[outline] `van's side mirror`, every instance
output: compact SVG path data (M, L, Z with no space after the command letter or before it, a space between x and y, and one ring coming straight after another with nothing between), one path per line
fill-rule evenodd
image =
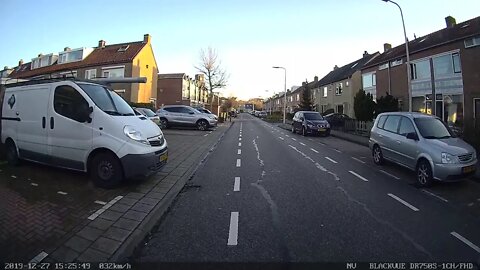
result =
M406 137L407 139L411 139L417 141L419 140L418 135L414 132L410 132L412 133L407 133Z

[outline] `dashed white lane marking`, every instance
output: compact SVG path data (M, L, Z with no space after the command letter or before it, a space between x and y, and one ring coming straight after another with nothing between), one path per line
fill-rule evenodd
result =
M38 184L36 183L31 183L32 186L38 186Z
M47 253L43 251L41 252L30 261L29 263L39 263L48 256L48 253Z
M241 155L241 151L242 153L241 149L238 149L237 152L238 155Z
M292 139L292 140L297 141L297 139L293 138Z
M240 177L235 177L234 187L234 191L236 192L240 191Z
M339 150L334 148L335 151L339 153L343 153Z
M451 235L455 237L473 249L478 253L480 253L480 248L474 244L464 237L457 233L458 232L453 231L452 233L451 231Z
M239 212L231 212L230 225L229 229L229 233L227 245L232 246L236 246L238 242L238 226L239 216Z
M312 141L314 140L310 138L308 140Z
M310 150L316 153L320 153L318 151L312 148L310 148Z
M283 137L279 137L279 139L284 140L284 138Z
M368 179L365 178L358 174L353 171L350 171L348 172L360 179L366 182L368 182Z
M240 141L238 144L239 147L242 145Z
M388 196L389 196L401 203L409 208L414 211L419 211L419 209L410 204L402 199L393 194L389 193L388 192Z
M243 138L239 137L239 141L243 140L241 139Z
M237 159L236 162L236 167L241 167L241 159Z
M423 190L421 191L428 194L441 200L445 202L448 202L448 200L440 196L428 191L424 189L420 189Z
M291 137L289 135L285 135L287 137Z
M391 177L397 180L400 180L400 178L387 172L383 170L378 170L381 172L386 175Z
M214 131L209 131L208 134L210 134Z
M353 157L350 157L353 159L363 164L365 164L365 162L357 158Z
M14 175L11 175L11 179L12 178L16 179L18 177Z
M202 135L204 136L208 136L210 134L206 133L208 134Z
M87 218L87 219L92 220L94 220L101 214L116 203L119 200L123 198L123 196L118 196L116 197L107 203L100 209L98 210ZM98 203L97 202L97 201L94 202Z
M66 195L69 193L61 191L60 191L56 192L61 195Z
M301 142L299 143L304 146L305 146L305 144Z
M332 162L333 163L337 164L338 162L328 157L326 157L324 158Z
M94 203L102 205L106 205L107 203L103 201L96 200L95 202L94 200Z

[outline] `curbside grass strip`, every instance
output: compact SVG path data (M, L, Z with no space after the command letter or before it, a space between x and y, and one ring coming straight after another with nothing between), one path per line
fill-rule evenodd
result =
M209 156L214 150L228 131L229 131L235 122L232 122L228 128L222 133L210 149L205 149L203 152L203 157L195 167L195 165L189 168L174 184L160 201L149 213L109 259L112 262L126 262L128 258L132 255L135 250L139 245L146 238L153 228L161 219L168 210L189 179L190 179L194 176L196 171L203 165ZM148 192L146 196L147 198L149 193Z

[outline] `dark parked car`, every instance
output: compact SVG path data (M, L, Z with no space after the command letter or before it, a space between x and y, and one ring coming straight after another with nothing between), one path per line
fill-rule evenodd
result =
M309 134L321 134L327 137L330 133L330 124L322 117L320 113L311 111L300 111L296 112L293 118L292 128L292 132L294 133L298 132L305 136Z
M329 123L331 127L344 127L344 125L345 121L352 120L352 118L347 115L339 113L331 113L324 116L325 120L327 120Z

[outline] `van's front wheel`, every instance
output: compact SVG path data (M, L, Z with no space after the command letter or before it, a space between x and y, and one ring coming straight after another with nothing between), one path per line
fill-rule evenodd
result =
M13 141L9 140L8 140L6 144L6 156L8 164L12 166L16 166L19 165L19 159L18 154L15 143Z
M109 189L118 186L122 182L123 178L123 173L122 168L120 162L116 157L109 153L98 153L93 159L91 163L90 172L93 178L94 182L96 186Z

